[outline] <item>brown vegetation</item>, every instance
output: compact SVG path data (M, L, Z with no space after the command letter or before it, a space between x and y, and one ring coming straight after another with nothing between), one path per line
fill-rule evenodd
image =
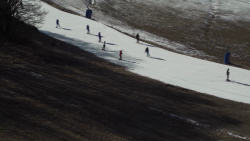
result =
M41 0L44 2L62 11L72 14L76 15L81 16L81 15L73 11L62 7L53 2L54 1L48 0Z
M152 3L144 2L128 1L116 0L118 1L107 0L104 2L99 2L95 5L92 6L107 15L112 17L133 28L151 33L158 36L168 39L168 40L184 44L188 47L204 52L210 56L212 56L212 58L205 56L201 56L197 55L198 58L209 60L220 63L223 63L223 58L228 49L232 54L231 60L234 65L235 66L243 68L250 69L250 32L249 23L245 21L237 20L239 21L227 21L220 18L215 16L209 17L209 13L206 13L199 11L188 10L184 11L181 8L177 9L170 7L166 7ZM166 47L161 47L166 49Z

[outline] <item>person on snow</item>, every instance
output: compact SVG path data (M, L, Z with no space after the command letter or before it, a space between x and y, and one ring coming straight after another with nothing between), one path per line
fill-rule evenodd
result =
M147 57L150 57L148 46L145 50L146 54L147 52Z
M106 42L105 40L103 46L102 50L105 50L106 44L105 46Z
M122 51L122 49L119 54L120 57L119 60L122 60L122 53L123 55Z
M90 33L89 25L86 26L88 27L86 27L88 32L87 33L87 34L91 34Z
M139 34L139 33L136 35L137 43L139 43L139 38L140 40Z
M100 31L98 35L99 39L99 42L101 42L101 35Z
M228 67L227 74L227 81L229 81L229 77L230 71L229 73L229 69Z
M56 24L56 28L60 27L59 20L57 18L56 22L57 26Z

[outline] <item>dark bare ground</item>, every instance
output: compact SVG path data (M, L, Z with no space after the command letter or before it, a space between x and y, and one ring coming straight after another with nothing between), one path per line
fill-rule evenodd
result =
M230 136L222 132L216 131L216 129L221 129L245 137L249 137L250 127L249 116L250 118L250 105L222 99L166 84L128 72L124 68L108 62L78 48L42 34L30 27L26 27L26 30L11 41L1 40L0 76L0 141L25 141L29 140L44 141L57 141L108 140L148 140L152 141L159 140L173 140L177 141L198 140L220 140L235 141L241 139ZM203 124L209 125L209 127L195 125L181 118L170 116L170 113L187 119L191 119Z

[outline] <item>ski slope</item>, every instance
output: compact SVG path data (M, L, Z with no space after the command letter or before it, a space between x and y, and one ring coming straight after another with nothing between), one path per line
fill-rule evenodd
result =
M113 63L126 67L128 71L144 76L161 81L165 83L174 85L223 98L246 103L250 103L250 71L207 61L194 58L187 56L174 53L143 42L137 44L135 39L121 33L100 23L78 16L73 15L56 9L44 3L42 3L43 8L49 12L46 17L44 25L38 30L48 35L76 46L82 49L90 52ZM103 43L99 43L97 35L100 31L102 36L103 36L102 41L106 41L106 51L101 50ZM226 70L230 67L230 78L231 82L226 82ZM146 47L149 47L151 57L146 57L146 53L144 53ZM118 60L120 50L123 50L123 61ZM56 19L59 19L61 28L56 28ZM90 34L87 34L86 27L87 23L90 27Z
M250 5L249 0L111 0L92 0L93 4L88 6L93 10L92 18L104 24L115 28L127 34L135 36L136 33L140 33L142 38L153 43L169 49L177 51L177 52L191 56L195 56L199 58L205 58L209 60L217 59L218 56L216 57L206 53L202 48L206 48L206 45L197 45L197 42L204 42L203 36L207 41L207 32L233 29L235 29L229 32L240 32L232 27L236 26L240 29L243 27L248 27L247 23L250 21L250 16L248 16L250 12ZM83 3L90 0L49 0L60 6L73 11L84 16L87 6ZM166 39L163 34L158 31L151 31L151 28L164 30L165 33L169 33L173 30L179 30L180 38L175 38L171 40ZM239 50L243 49L240 46L245 43L236 44L232 43L232 48ZM222 34L219 40L223 43L227 36ZM213 43L218 37L211 36L210 42ZM182 36L186 36L187 42L182 41ZM220 46L226 50L224 45L219 44L215 46ZM234 54L241 56L243 55L235 52L238 51L234 51ZM170 19L166 18L172 16L170 15L176 15ZM149 30L142 28L144 27L149 27ZM227 25L221 25L224 21Z

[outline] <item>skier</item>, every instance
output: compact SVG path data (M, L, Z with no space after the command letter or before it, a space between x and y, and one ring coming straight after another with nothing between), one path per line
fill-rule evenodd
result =
M98 35L99 39L99 42L101 42L101 35L100 31Z
M119 60L122 60L122 53L123 55L122 51L122 49L119 54L120 57Z
M228 67L227 74L227 81L229 81L229 77L230 71L229 73L229 69Z
M56 24L56 28L60 27L59 20L57 18L56 22L57 26Z
M103 46L102 50L106 50L105 49L106 45L105 47L106 42L105 40Z
M139 34L139 33L136 35L137 43L139 43L139 38L140 40Z
M87 34L90 34L89 25L87 25L87 32L88 30Z
M148 46L145 50L146 54L147 52L147 57L150 57Z

